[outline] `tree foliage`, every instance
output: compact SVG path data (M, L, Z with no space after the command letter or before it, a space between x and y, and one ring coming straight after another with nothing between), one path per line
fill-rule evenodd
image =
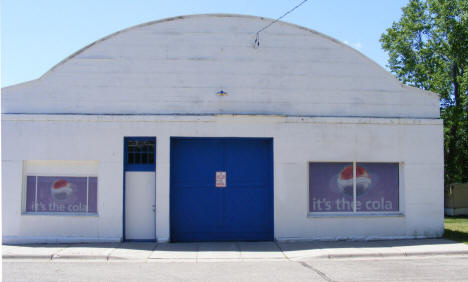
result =
M396 76L403 83L440 94L441 100L441 116L444 122L445 184L457 182L468 182L468 0L410 0L408 4L402 8L403 14L399 21L393 23L392 27L387 29L380 39L383 49L389 53L388 67Z

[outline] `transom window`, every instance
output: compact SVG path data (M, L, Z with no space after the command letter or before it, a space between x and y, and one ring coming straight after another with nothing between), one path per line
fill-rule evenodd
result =
M140 170L149 171L154 170L155 166L155 137L125 137L125 164L126 170Z

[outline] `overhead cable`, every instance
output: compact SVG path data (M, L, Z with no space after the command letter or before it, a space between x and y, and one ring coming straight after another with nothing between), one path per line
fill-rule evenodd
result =
M256 32L256 35L254 43L254 48L258 48L260 45L259 37L259 33L270 27L272 25L277 22L284 17L308 1L309 0L304 0L301 2L293 8L288 11L281 16L276 19L267 25Z

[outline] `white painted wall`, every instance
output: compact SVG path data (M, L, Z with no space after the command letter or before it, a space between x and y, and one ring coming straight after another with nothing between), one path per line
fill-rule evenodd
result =
M354 49L317 32L283 22L276 23L260 34L260 48L252 48L256 31L272 21L257 17L234 15L199 15L179 17L145 24L113 34L84 48L57 65L39 79L2 89L2 152L3 176L2 180L3 238L6 242L21 241L116 241L122 238L123 186L123 136L155 136L157 140L156 173L156 235L159 241L169 240L169 153L171 136L228 137L274 137L274 209L275 239L311 239L425 237L440 236L443 230L443 157L442 122L439 118L439 100L436 94L401 85L390 74ZM309 217L307 213L307 164L314 161L400 162L401 171L401 216ZM28 160L91 161L98 163L98 217L23 215L21 210L23 162ZM229 93L226 97L215 95L221 89Z
M169 240L169 153L171 136L228 137L274 137L274 238L281 240L296 239L351 239L432 237L441 235L443 231L443 156L442 121L438 119L335 118L321 118L266 116L135 116L11 115L5 114L2 123L3 177L2 181L3 235L4 242L21 241L111 241L120 240L122 232L123 136L155 136L157 140L156 188L156 234L159 241ZM309 217L307 213L307 165L308 161L340 161L401 162L401 170L402 216ZM92 160L98 162L98 211L99 217L21 215L23 160Z
M146 114L264 114L302 116L331 116L439 118L439 101L437 95L402 85L381 67L350 47L315 31L283 22L276 23L260 34L260 48L252 48L256 31L268 24L271 20L257 17L234 15L200 15L173 18L145 24L116 33L90 45L59 64L39 79L28 83L5 88L2 94L2 113ZM214 94L222 89L228 93L227 97L219 97Z

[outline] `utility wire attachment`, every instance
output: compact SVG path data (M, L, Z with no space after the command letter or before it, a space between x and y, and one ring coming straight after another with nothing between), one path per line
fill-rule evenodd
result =
M277 22L284 17L289 14L302 5L309 0L304 0L297 5L270 23L256 32L256 34L254 42L254 48L258 48L260 45L259 33L270 27L272 25Z
M254 42L254 46L253 46L254 48L258 48L260 44L259 37L259 32L257 32L256 35Z

